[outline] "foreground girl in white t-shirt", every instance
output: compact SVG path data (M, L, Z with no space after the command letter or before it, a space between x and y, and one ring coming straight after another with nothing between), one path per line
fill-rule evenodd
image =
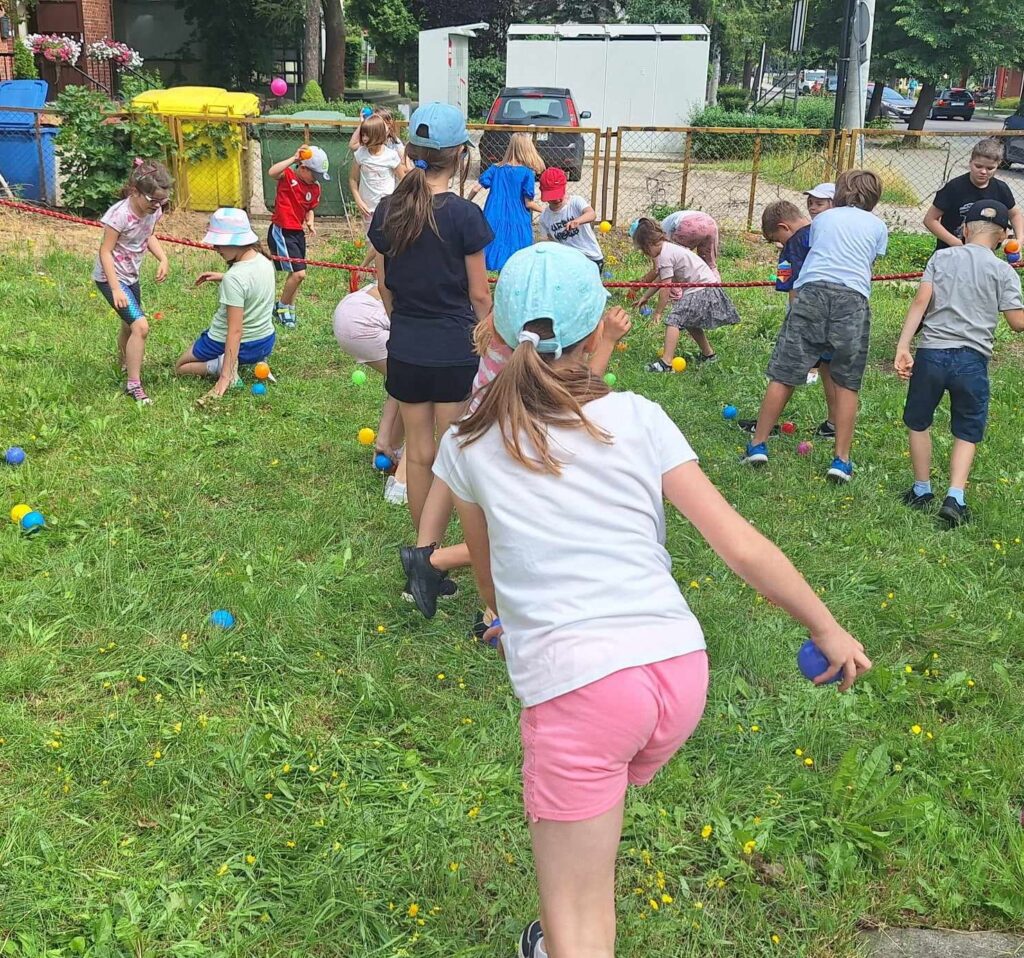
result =
M572 248L546 242L520 251L508 260L496 286L494 313L496 331L515 352L487 389L477 410L445 434L433 470L451 488L483 599L502 619L487 637L500 635L512 686L522 702L523 782L540 893L541 919L524 930L519 949L523 958L613 958L615 937L614 872L627 784L646 785L694 730L704 708L709 670L702 630L677 587L666 548L663 498L667 498L745 581L804 625L831 664L819 683L842 671L845 690L872 664L783 554L737 514L700 470L692 449L659 405L631 393L612 393L584 360L599 340L606 295L594 265Z

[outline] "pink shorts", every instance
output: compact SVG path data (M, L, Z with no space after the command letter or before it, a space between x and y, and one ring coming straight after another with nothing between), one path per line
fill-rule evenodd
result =
M530 820L577 821L596 817L611 809L624 797L628 784L646 785L696 729L705 707L708 683L708 659L704 649L653 664L621 670L595 682L522 711L519 723L524 751L523 778L525 811Z

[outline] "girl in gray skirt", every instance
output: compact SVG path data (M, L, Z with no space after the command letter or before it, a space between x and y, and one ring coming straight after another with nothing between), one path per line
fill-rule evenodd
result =
M651 287L638 302L641 307L657 294L658 300L654 312L654 319L664 321L666 329L663 355L645 367L648 372L670 372L681 331L685 329L699 347L698 364L713 362L717 358L705 331L740 322L739 314L722 288L714 286L699 286L687 289ZM714 284L720 281L711 268L695 253L668 240L660 226L652 219L642 217L631 231L634 245L652 261L652 269L643 277L642 282L668 282Z

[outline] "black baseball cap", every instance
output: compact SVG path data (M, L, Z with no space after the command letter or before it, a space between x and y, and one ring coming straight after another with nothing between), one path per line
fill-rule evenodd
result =
M992 223L1004 229L1008 229L1010 224L1009 219L1009 211L1005 205L997 201L982 200L973 204L967 212L965 218L964 223L979 222Z

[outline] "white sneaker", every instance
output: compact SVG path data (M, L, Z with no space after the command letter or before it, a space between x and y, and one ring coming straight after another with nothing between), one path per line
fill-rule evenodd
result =
M385 482L384 498L389 504L398 505L405 505L407 502L407 488L405 484L398 482L394 476L389 476Z

